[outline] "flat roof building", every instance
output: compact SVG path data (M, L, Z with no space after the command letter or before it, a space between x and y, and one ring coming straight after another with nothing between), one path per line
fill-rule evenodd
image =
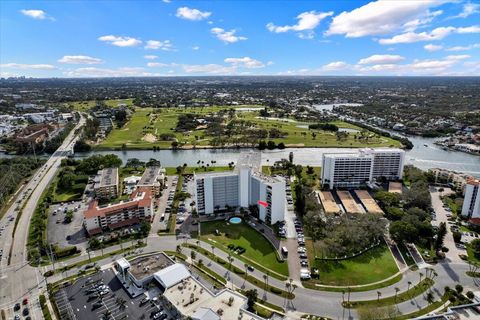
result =
M137 185L139 187L146 187L151 188L155 195L159 195L162 187L163 187L165 178L165 169L159 166L148 166L145 170L140 180Z
M467 179L465 189L465 193L461 215L471 220L475 224L480 224L480 180L477 180L472 177Z
M242 153L237 166L234 171L218 172L199 174L195 174L196 200L197 210L199 214L211 214L219 210L225 210L229 208L236 208L240 207L247 208L251 205L258 205L259 211L259 219L268 224L272 224L284 220L286 208L286 187L285 180L280 177L273 177L267 176L259 172L260 164L260 156L258 152Z
M388 180L397 180L402 178L403 174L405 153L404 150L392 148L380 148L378 149L367 148L359 150L357 153L351 153L323 154L321 179L323 185L328 185L330 189L337 188L356 188L371 184L377 179L384 178Z
M99 170L96 178L94 187L95 193L97 198L102 199L107 199L116 198L118 195L118 188L119 190L118 181L118 168L104 168L106 169Z

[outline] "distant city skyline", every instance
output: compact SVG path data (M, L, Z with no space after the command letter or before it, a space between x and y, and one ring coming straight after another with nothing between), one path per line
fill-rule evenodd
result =
M480 75L480 2L451 0L437 1L230 1L191 1L160 0L156 1L6 1L0 2L0 77L101 77L235 75L282 75L467 76Z

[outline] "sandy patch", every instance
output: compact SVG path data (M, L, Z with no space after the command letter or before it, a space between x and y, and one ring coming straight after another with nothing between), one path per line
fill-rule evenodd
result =
M145 135L144 135L141 140L146 141L152 143L157 141L157 140L156 136L150 133L149 133Z

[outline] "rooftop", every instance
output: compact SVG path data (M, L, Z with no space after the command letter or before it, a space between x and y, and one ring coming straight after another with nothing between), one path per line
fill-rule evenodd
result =
M248 300L238 293L227 289L222 290L216 295L205 288L193 278L190 277L168 289L164 292L164 296L170 301L177 310L187 317L191 317L195 314L203 309L210 309L218 314L222 313L221 320L251 319L251 315L245 316L241 316L243 308Z
M166 290L192 276L189 271L183 264L176 263L164 268L154 273L155 278Z
M118 168L106 168L104 169L99 171L98 176L99 174L99 187L103 187L108 186L117 185L118 181Z
M162 168L159 166L150 166L145 169L145 170L139 182L138 183L139 186L153 186L161 174Z
M131 266L129 270L132 275L137 279L140 280L153 274L160 270L172 265L172 261L163 253L157 253L159 254L147 255L149 256L138 257L134 259L129 262Z

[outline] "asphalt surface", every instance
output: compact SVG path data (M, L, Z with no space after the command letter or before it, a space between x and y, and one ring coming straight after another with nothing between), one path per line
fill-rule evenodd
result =
M33 176L23 190L17 196L16 202L24 197L18 205L22 210L14 237L12 237L14 223L12 223L5 229L0 238L0 242L3 246L4 257L2 259L0 265L0 309L6 308L8 317L12 316L10 306L26 297L33 301L38 299L39 289L43 288L42 279L39 270L28 265L27 258L26 244L28 239L28 232L31 218L34 211L43 191L48 187L60 166L61 162L68 154L68 150L72 148L78 138L74 136L75 130L85 123L85 119L82 117L78 124L70 133L60 147ZM8 216L13 215L16 217L19 213L14 211L16 205L11 206L1 221L1 226L7 222ZM41 317L41 315L32 313L32 320ZM12 255L10 261L6 258L11 250Z
M31 188L31 196L27 198L25 208L19 222L12 249L12 255L11 264L7 263L6 259L2 259L0 269L0 309L7 309L7 317L12 317L11 307L27 295L31 301L36 301L39 293L44 290L45 283L42 275L46 270L51 270L52 266L33 268L26 263L26 243L30 218L41 194L54 176L64 155L64 152L58 152L47 161L46 170L40 169L25 190ZM352 319L356 318L355 310L345 310L341 307L342 293L319 291L298 287L294 292L296 298L290 301L268 292L263 292L262 288L256 288L259 292L259 296L274 304L282 306L287 309L289 315L296 319L298 312L321 315L336 319ZM465 290L479 291L479 281L466 275L469 268L465 262L458 258L458 251L452 249L447 254L446 259L436 265L430 266L437 274L433 288L435 299L439 299L443 293L445 286L453 287L460 282L464 286ZM421 268L417 271L404 271L402 280L390 286L376 290L354 293L350 295L350 300L377 300L377 291L381 292L383 298L395 295L395 288L399 288L401 293L407 289L409 281L414 285L419 282L420 272L426 275L426 270ZM173 236L166 236L160 237L155 234L151 234L148 239L147 246L136 251L142 253L169 250L175 250L176 246L185 240L178 240ZM223 266L211 261L206 257L197 252L197 257L201 257L206 265L219 274L223 275L230 280L229 285L246 289L255 288L240 276L231 273ZM424 296L420 295L411 300L398 304L398 310L404 314L414 312L429 305ZM0 239L8 256L11 241L12 223L9 224ZM442 218L442 207L437 192L432 189L432 200L439 222ZM78 273L79 268L75 268L67 272L53 276L48 281L57 281L65 277ZM285 282L269 277L268 283L279 288L285 288ZM86 256L78 256L56 266L70 264L87 259ZM98 261L99 265L109 264L121 256L114 256ZM67 138L60 149L65 151L72 142L72 135ZM256 269L248 273L259 279L263 279L264 274ZM220 250L216 250L215 254L226 260L228 254ZM235 258L233 264L242 269L245 263ZM121 246L114 246L104 250L105 254L117 250ZM5 216L2 226L9 215L14 214L13 207ZM36 320L41 318L41 313L37 313L31 317ZM210 251L210 245L202 243L203 247ZM446 238L446 245L449 246L450 232ZM100 251L92 252L92 256L100 255ZM184 248L184 253L189 256L189 250ZM22 192L18 196L23 196Z

